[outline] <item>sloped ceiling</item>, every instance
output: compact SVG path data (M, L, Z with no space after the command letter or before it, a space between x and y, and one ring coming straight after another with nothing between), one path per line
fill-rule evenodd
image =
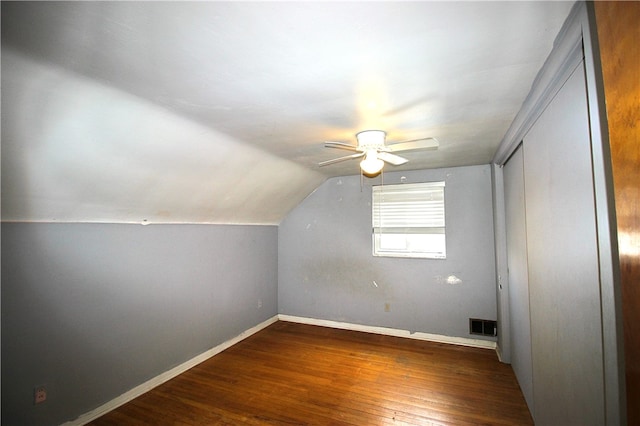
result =
M349 153L322 147L325 140L353 142L355 133L369 128L388 131L388 142L431 136L441 141L437 151L407 153L409 164L384 170L407 170L489 163L499 143L526 96L572 6L573 2L370 2L2 2L2 219L8 221L126 222L141 223L276 223L328 177L359 174L357 160L319 168L316 163Z

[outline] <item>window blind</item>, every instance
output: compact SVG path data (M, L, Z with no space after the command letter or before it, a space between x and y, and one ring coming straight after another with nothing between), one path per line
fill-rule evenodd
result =
M397 185L377 186L373 187L373 228L387 228L408 227L412 228L433 227L443 228L445 224L444 195L444 182L431 182L425 183Z

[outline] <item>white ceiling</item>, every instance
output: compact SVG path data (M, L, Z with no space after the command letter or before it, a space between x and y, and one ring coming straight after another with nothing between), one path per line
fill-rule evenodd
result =
M441 141L438 151L405 153L410 160L405 166L384 168L389 171L489 163L545 60L574 2L488 2L397 2L258 2L2 2L2 220L103 222L276 223L328 177L359 174L357 159L321 168L316 163L349 153L323 147L323 140L355 142L354 134L365 129L386 129L389 142L431 136Z

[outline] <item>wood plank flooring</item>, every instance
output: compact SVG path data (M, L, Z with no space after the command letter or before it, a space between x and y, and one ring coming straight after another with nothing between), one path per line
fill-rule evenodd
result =
M533 425L532 420L511 367L499 362L493 350L473 348L279 321L223 352L134 400L92 422L94 426L141 424L151 425Z

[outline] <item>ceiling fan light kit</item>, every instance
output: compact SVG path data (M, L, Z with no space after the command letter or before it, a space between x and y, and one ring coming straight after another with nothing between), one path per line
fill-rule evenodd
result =
M381 171L384 166L384 161L378 158L375 150L367 150L365 157L360 163L360 167L365 175L376 175Z
M354 154L337 158L319 163L319 166L324 166L356 158L365 157L360 163L360 168L365 175L372 177L380 173L386 163L397 166L407 163L410 160L391 153L395 152L413 150L427 150L436 149L439 145L438 141L433 138L424 138L411 140L385 145L386 132L381 130L366 130L356 133L357 145L353 145L343 142L325 142L325 147L344 149L357 152Z

